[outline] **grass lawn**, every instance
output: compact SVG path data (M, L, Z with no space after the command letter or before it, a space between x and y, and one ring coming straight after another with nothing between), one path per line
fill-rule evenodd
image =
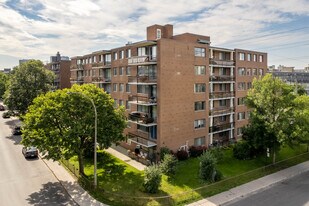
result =
M224 178L223 181L210 185L200 180L198 176L199 168L199 162L198 158L191 158L185 161L179 161L177 168L177 172L173 179L169 179L163 175L162 183L158 194L152 195L143 192L143 172L139 171L122 161L102 151L98 151L98 184L100 189L95 191L90 190L90 193L99 200L110 205L164 205L173 204L182 205L226 190L278 170L282 168L275 168L272 170L258 169L271 163L271 158L259 158L251 160L238 160L233 158L231 149L224 149L224 159L217 166L222 173ZM277 162L296 155L304 153L307 149L305 145L293 149L289 148L282 148L277 157ZM89 176L91 184L93 176L93 164L92 160L86 160L85 167L85 173ZM70 162L77 166L78 164L77 158L71 158ZM308 155L307 157L296 162L291 162L289 166L308 159ZM162 196L169 196L173 196L168 198L155 198ZM203 187L203 188L193 191L193 189ZM148 197L144 199L140 197ZM239 175L246 173L245 175Z

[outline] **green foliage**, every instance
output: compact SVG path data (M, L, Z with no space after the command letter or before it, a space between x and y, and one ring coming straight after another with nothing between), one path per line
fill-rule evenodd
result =
M157 193L159 188L161 184L162 179L162 175L160 167L157 165L152 165L150 166L145 168L144 173L145 173L143 186L144 186L146 192L151 193Z
M24 114L27 112L28 106L32 104L33 99L40 95L50 91L54 77L54 74L50 71L44 68L44 66L42 62L38 60L31 60L25 63L20 66L15 68L12 74L10 79L10 83L6 91L5 96L5 103L10 110L17 110L20 114Z
M160 160L163 160L165 155L167 154L171 154L171 150L167 147L161 147L160 150Z
M168 154L166 154L161 162L160 166L162 173L163 173L168 176L170 177L174 175L175 175L176 171L177 160L174 155Z
M212 154L216 159L218 163L222 161L224 157L224 154L222 148L218 147L214 147L210 149L209 148L208 152L212 153Z
M187 160L189 156L188 152L185 150L178 150L176 154L178 160L182 161L183 160Z
M200 166L199 171L200 178L206 181L212 182L215 181L215 176L217 172L216 173L216 168L215 168L217 161L213 154L210 152L206 152L201 156L199 158L200 162Z
M97 110L97 143L107 149L114 142L120 141L124 138L122 133L126 125L123 106L115 110L113 106L113 101L110 96L101 89L91 84L85 84L81 86L75 84L69 89L58 90L54 92L49 92L45 95L41 95L35 98L27 113L24 117L23 138L22 143L25 145L36 145L40 151L47 154L47 158L55 160L62 158L68 159L76 155L78 156L80 165L80 172L83 173L83 159L85 150L93 148L95 130L94 125L94 109L90 100L92 98Z
M233 156L237 159L241 160L250 159L252 158L252 149L248 142L246 141L242 141L238 142L234 145L233 150Z
M9 77L8 75L1 72L0 73L0 99L2 98L8 86L9 82Z

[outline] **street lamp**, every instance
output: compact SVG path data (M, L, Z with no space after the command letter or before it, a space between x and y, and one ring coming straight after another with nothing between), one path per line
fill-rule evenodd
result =
M68 94L78 94L83 96L91 102L94 109L95 117L95 129L94 146L94 186L96 189L97 185L97 110L95 105L93 99L92 99L86 95L80 92L68 92Z

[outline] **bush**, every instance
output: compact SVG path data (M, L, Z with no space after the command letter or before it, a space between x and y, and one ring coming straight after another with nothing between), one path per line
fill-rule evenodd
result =
M233 156L237 159L241 160L250 159L252 157L251 152L251 148L247 141L242 141L237 143L236 143L233 148Z
M222 174L218 171L216 170L215 166L217 162L216 158L214 156L211 152L206 152L201 156L199 157L200 163L200 168L199 172L200 178L206 181L213 182L217 180L218 179L222 178Z
M171 154L172 153L170 149L166 147L161 147L160 150L160 160L163 160L165 155L167 154Z
M224 157L224 154L222 148L218 147L214 147L209 150L208 151L213 154L213 155L216 159L218 163L219 162L222 161Z
M170 177L173 176L176 172L177 159L172 155L170 154L166 154L164 157L163 161L161 162L160 166L162 173L164 173L166 175Z
M145 168L144 173L145 173L143 186L144 186L146 192L151 193L157 193L160 186L161 182L162 175L160 167L156 165L152 165L150 166Z
M193 157L197 157L202 155L204 151L205 152L207 148L206 146L192 146L189 148L190 156Z
M187 151L183 150L178 150L180 151L177 151L176 155L178 160L184 160L188 159L189 155Z

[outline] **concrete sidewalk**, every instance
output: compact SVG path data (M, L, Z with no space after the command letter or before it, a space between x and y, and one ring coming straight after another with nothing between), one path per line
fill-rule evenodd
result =
M43 159L41 158L49 169L51 170L54 175L62 185L71 197L78 205L83 206L109 206L96 200L85 191L77 182L73 177L59 162L50 160Z
M188 205L189 206L210 206L223 205L229 203L234 202L242 198L246 197L259 191L267 188L275 184L305 172L309 171L309 161L302 163L294 166L266 176L245 184L239 186L231 189L227 191L196 202Z

